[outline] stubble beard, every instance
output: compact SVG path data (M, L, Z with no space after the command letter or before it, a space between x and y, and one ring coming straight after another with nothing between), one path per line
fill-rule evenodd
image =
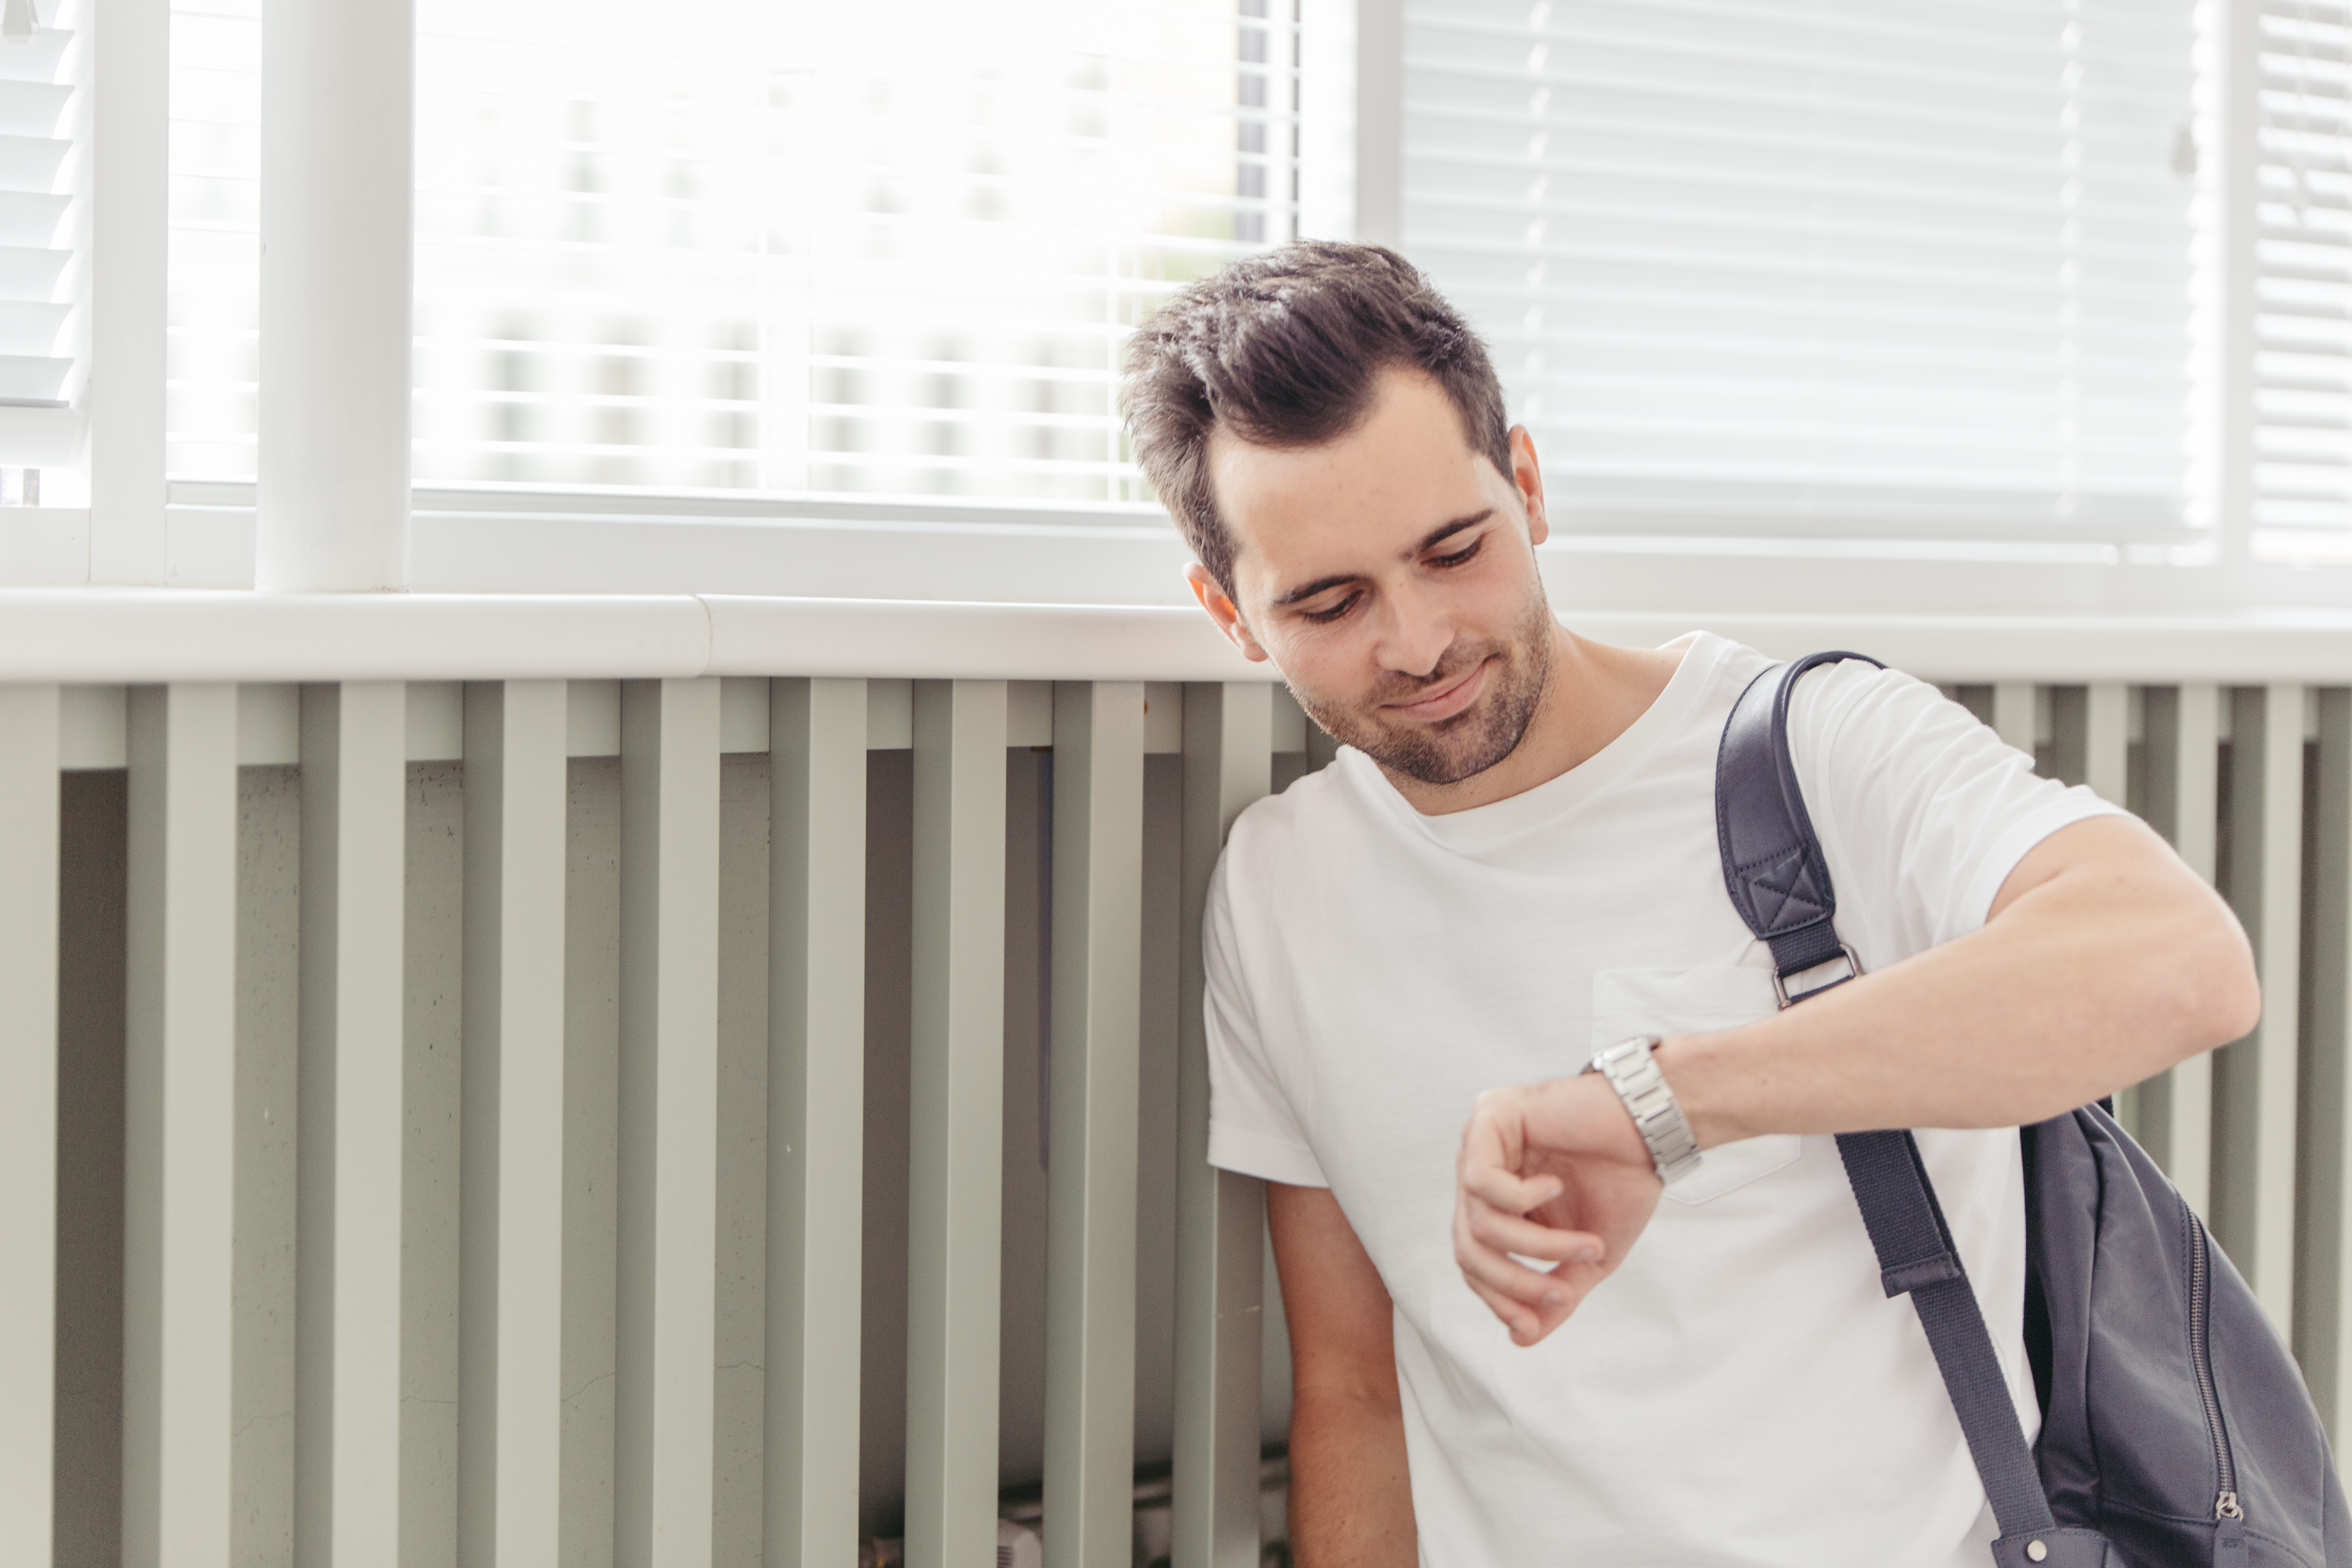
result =
M1541 591L1532 594L1522 616L1503 640L1449 647L1436 670L1419 678L1393 676L1353 704L1341 705L1293 688L1303 709L1337 742L1357 748L1385 768L1429 785L1457 784L1497 764L1517 751L1540 704L1551 664L1553 619ZM1435 724L1392 724L1380 718L1382 708L1444 687L1489 659L1496 660L1486 689L1468 709Z

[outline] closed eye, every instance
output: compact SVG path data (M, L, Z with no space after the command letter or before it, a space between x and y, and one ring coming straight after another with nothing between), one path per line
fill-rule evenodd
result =
M1349 612L1361 597L1360 591L1348 595L1333 605L1326 608L1302 612L1304 619L1316 624L1327 624L1334 622Z
M1439 567L1456 567L1466 563L1478 554L1483 546L1484 541L1482 537L1458 552L1432 558L1430 564Z

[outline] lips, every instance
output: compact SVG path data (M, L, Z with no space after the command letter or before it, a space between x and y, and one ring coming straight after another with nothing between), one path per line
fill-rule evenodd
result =
M1421 722L1440 722L1469 708L1482 693L1487 672L1493 661L1490 656L1456 680L1412 702L1383 705L1385 712Z

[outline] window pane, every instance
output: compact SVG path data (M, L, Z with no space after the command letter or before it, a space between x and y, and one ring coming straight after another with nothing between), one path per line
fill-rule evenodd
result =
M1553 492L1573 529L1597 532L2127 539L2178 538L2188 511L2193 44L2187 0L2079 0L1956 6L1858 0L1408 0L1406 244L1490 334L1515 415L1538 436Z
M2352 6L2342 0L2266 0L2261 9L2258 62L2254 408L2252 503L2256 555L2284 562L2352 562Z
M663 7L541 0L423 0L419 5L414 470L418 483L700 491L857 492L1098 500L1147 500L1117 426L1115 372L1124 335L1168 289L1295 229L1296 30L1286 1L1197 0L889 0L847 7L768 0L686 0ZM174 478L251 478L254 465L258 0L174 0L171 469Z

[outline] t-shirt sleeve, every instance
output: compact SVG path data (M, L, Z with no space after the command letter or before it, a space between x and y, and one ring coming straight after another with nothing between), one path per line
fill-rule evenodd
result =
M1208 1161L1216 1167L1294 1185L1321 1187L1328 1185L1270 1063L1246 987L1244 967L1239 960L1227 879L1227 862L1221 861L1211 885L1203 917L1204 1017L1211 1089Z
M2035 775L2032 758L2008 745L1961 705L1909 676L1851 660L1807 674L1790 702L1790 742L1801 788L1824 849L1839 901L1838 927L1869 966L1883 966L1980 928L2003 882L2027 853L2055 831L2086 818L2121 812L2089 790Z

